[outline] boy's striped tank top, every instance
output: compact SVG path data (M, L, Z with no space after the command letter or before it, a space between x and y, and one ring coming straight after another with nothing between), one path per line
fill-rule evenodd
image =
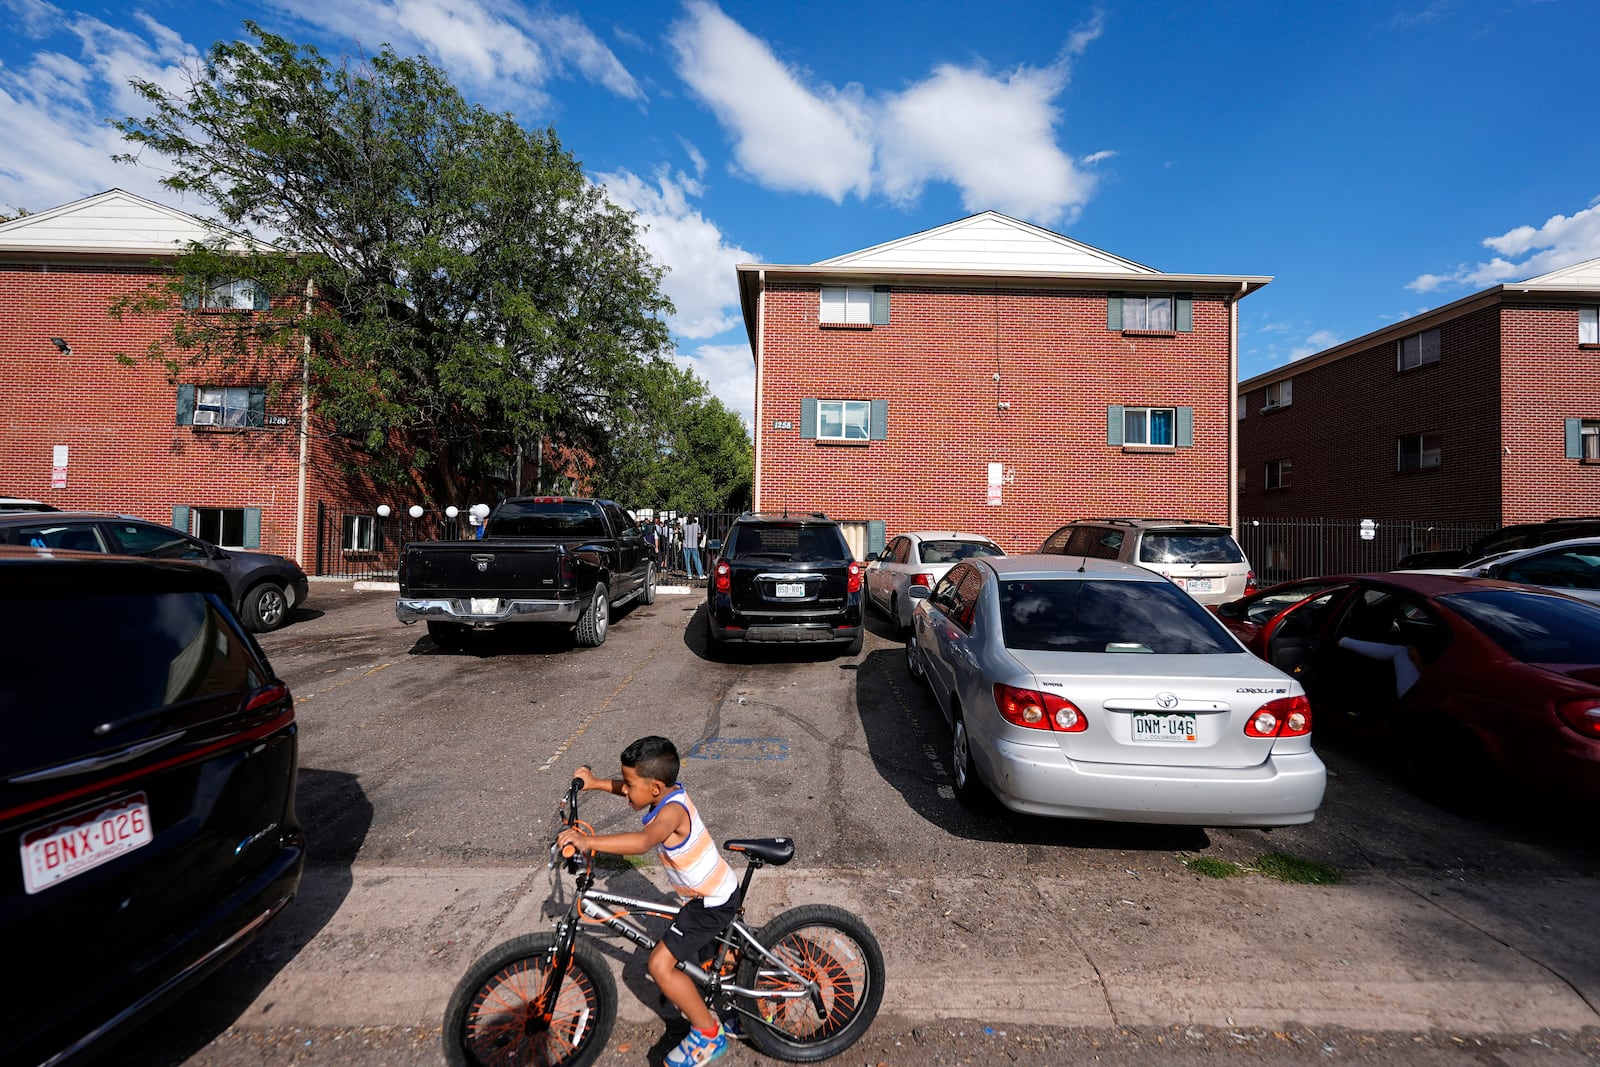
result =
M722 857L699 815L680 782L640 820L646 825L669 804L680 804L690 816L689 834L682 843L669 847L665 842L656 847L670 883L681 899L702 898L706 906L714 907L727 901L738 890L738 880L732 868Z

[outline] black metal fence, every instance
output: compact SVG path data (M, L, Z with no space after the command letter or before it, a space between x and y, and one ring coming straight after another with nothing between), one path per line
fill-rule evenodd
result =
M1235 534L1262 585L1326 574L1390 570L1403 557L1415 552L1460 548L1479 537L1496 530L1498 526L1387 519L1264 519L1241 518ZM1371 521L1370 539L1363 536L1363 521Z

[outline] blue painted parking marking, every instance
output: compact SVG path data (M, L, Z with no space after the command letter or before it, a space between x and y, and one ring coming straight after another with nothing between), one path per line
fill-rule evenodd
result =
M789 756L789 742L782 738L734 738L722 737L696 743L687 755L687 759L730 760L750 761L755 760L786 760Z

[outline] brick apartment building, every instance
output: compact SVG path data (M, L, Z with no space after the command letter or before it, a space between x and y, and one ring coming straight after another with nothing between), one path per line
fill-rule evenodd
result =
M309 570L335 571L347 560L373 560L394 549L383 537L375 506L387 500L400 512L410 502L388 496L344 468L348 450L322 429L304 401L301 360L292 357L253 372L182 371L177 380L143 356L150 343L169 334L176 315L110 317L111 305L165 277L167 261L192 242L215 236L200 219L120 190L113 190L0 225L0 494L32 497L65 509L112 511L174 525L229 548L258 548L298 559ZM265 296L250 279L207 279L203 298L213 306L249 307ZM118 353L134 357L133 366L119 364Z
M1242 382L1239 389L1240 514L1248 517L1404 520L1489 526L1600 512L1600 258L1518 283L1499 285ZM1421 539L1393 546L1396 552L1458 546Z
M1268 283L1267 277L1167 274L991 211L813 265L738 265L742 308L756 367L754 499L758 510L822 511L845 522L858 554L879 548L884 534L930 527L988 534L1009 551L1033 551L1061 522L1094 515L1171 516L1232 522L1238 300Z

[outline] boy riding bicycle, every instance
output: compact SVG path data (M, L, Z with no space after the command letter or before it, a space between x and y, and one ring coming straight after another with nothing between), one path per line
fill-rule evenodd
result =
M675 745L664 737L648 736L631 743L621 754L622 778L598 779L587 765L574 774L586 790L602 790L623 796L636 811L644 811L642 831L592 836L576 829L565 829L557 839L558 846L616 855L640 855L654 848L683 906L649 957L648 972L666 997L682 1012L692 1027L682 1042L665 1058L666 1067L700 1067L725 1053L728 1037L691 978L677 967L680 962L695 964L739 910L739 880L720 853L682 785L677 782L680 763Z

